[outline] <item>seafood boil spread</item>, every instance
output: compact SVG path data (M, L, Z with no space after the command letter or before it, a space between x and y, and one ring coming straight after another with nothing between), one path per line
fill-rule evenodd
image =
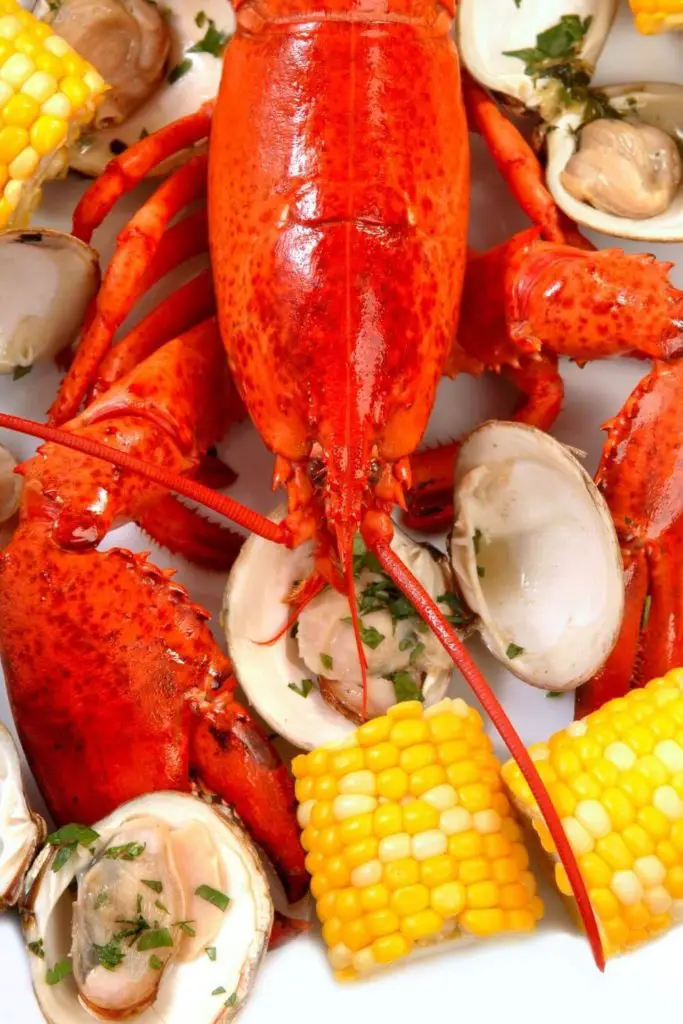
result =
M544 929L543 869L564 902L572 928L600 970L683 923L683 601L675 567L683 498L683 295L648 245L683 241L683 82L601 83L595 68L617 19L627 19L635 52L664 39L682 46L683 0L497 0L344 2L181 0L0 0L0 371L28 402L0 412L0 654L11 716L0 728L0 909L18 920L38 1007L49 1024L128 1020L225 1024L244 1008L268 951L309 931L326 951L332 982L363 981L406 961L512 935L515 944ZM564 367L620 356L636 359L641 381L608 421L597 474L586 472L583 451L552 436L564 400ZM513 415L473 422L434 445L424 442L442 379L502 376L519 396ZM575 700L574 720L530 746L524 742L472 654L474 641L523 688ZM495 164L498 190L513 197L529 225L488 251L468 245L469 198L476 183L469 142L477 136ZM271 456L273 499L265 509L236 501L224 441L246 425ZM126 522L225 590L219 621L146 550L118 547L109 535ZM39 364L58 366L60 382L42 418L30 398ZM135 204L107 261L96 247L122 199ZM43 190L59 204L70 231L41 225ZM28 459L18 453L23 438L37 443Z

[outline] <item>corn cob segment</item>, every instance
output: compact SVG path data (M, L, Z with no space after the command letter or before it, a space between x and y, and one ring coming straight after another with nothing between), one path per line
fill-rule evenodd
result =
M101 76L46 24L22 9L17 0L0 0L0 229L25 226L39 200L41 183L65 173L68 165L67 149L93 119L97 104L107 88Z
M683 669L676 669L623 697L609 702L604 707L529 749L559 815L580 867L598 921L606 955L611 956L629 950L666 930L683 918ZM555 848L528 787L514 761L503 766L503 778L517 807L531 822L545 851L552 857L556 885L572 906L573 900L563 867L558 863Z
M479 715L461 700L445 700L425 710L418 701L399 703L383 716L365 723L341 745L322 747L293 761L306 862L331 965L341 980L357 978L403 958L439 945L504 933L532 931L543 912L520 829L502 789L501 769Z
M683 0L630 0L630 5L638 31L644 34L655 34L663 31L675 29L683 29Z

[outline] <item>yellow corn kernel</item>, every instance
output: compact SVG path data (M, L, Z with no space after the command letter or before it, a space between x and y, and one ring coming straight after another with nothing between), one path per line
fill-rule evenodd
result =
M20 89L36 69L33 61L23 53L16 52L6 59L0 70L0 79L16 90Z
M325 868L325 874L329 880L329 884L334 888L341 888L348 885L350 880L350 869L345 855L337 855L328 859Z
M484 839L484 855L492 859L510 857L512 846L509 840L499 833L497 834L486 835Z
M446 766L458 763L470 757L471 751L470 745L465 739L445 741L437 746L437 755L438 761L441 765ZM476 781L474 778L469 781Z
M631 801L635 807L639 809L648 806L651 802L653 788L647 779L640 773L636 769L622 773L619 777L619 787Z
M683 899L683 865L670 867L666 874L666 889L674 899Z
M309 801L313 798L315 791L315 780L309 777L302 779L297 779L295 783L295 794L299 804Z
M400 806L396 804L386 804L377 808L374 814L374 834L379 838L386 837L403 831L403 819L402 810Z
M345 749L334 752L329 756L329 761L326 755L324 764L327 770L338 778L345 774L362 770L365 766L365 755L363 750L357 747ZM323 774L322 770L315 774Z
M346 847L344 851L343 858L346 863L349 867L354 868L377 857L379 845L379 841L376 838L372 837L357 842Z
M424 801L432 806L439 812L444 812L453 809L456 805L458 800L456 792L450 784L445 783L428 789L421 794Z
M446 836L451 836L471 830L473 826L473 820L470 812L461 807L455 807L441 813L439 819L439 826Z
M295 788L297 799L301 801L310 798L305 796L299 796L298 786L302 786L302 792L308 792L308 789L304 789L302 783L310 783L311 792L310 796L314 796L316 800L321 800L328 801L332 800L337 796L339 792L336 778L332 775L319 776L317 779L308 778L297 782Z
M458 879L465 885L469 885L486 880L491 878L492 867L489 861L481 856L463 861L459 866L458 871Z
M412 949L412 944L403 934L393 934L376 939L372 946L372 950L376 963L385 965L392 963L401 958L408 955Z
M440 856L429 858L419 864L421 881L429 888L437 887L452 880L456 874L456 868L454 867L453 858L449 855L445 854Z
M64 58L70 51L69 45L60 36L52 35L45 39L44 44L47 51L60 58Z
M400 924L401 934L406 938L415 941L424 940L440 932L444 924L443 918L431 909L426 909L417 913L404 917Z
M443 798L447 796L455 802L457 798L450 786L446 785L446 773L442 766L433 763L417 768L408 768L403 760L405 754L411 753L415 748L410 751L405 751L401 757L402 768L410 773L409 792L416 797L423 797L429 791L433 792L437 788L443 791ZM430 805L435 806L432 800L429 800ZM447 808L437 807L439 811ZM450 806L455 805L451 802Z
M401 749L424 743L428 739L429 733L427 724L423 721L411 718L410 719L397 721L392 727L390 735L391 742Z
M383 744L388 738L390 734L392 725L391 719L383 716L371 720L360 726L356 731L355 735L358 742L359 746L364 748L373 747L378 744Z
M508 910L504 915L504 930L512 932L530 932L534 930L537 918L530 912L526 910Z
M394 890L411 885L416 884L419 880L419 870L418 863L411 858L391 862L384 866L383 875L384 882L390 889Z
M383 866L379 859L373 859L362 864L352 870L350 878L351 884L357 888L361 888L379 883L383 875Z
M380 840L378 850L378 855L381 862L386 863L407 858L410 856L412 847L411 838L407 833L398 833L386 836Z
M313 896L317 900L330 892L333 887L325 874L318 873L311 880L310 888Z
M403 807L403 825L404 829L408 834L413 835L430 830L434 830L438 828L439 824L439 814L432 806L421 800L415 800Z
M444 833L438 829L432 829L414 835L412 841L412 853L417 861L421 861L429 859L447 852L448 848L448 840Z
M36 100L29 96L20 93L12 96L5 105L2 111L2 115L6 124L19 126L28 129L39 115L40 107Z
M432 741L438 745L446 741L459 739L464 735L466 724L464 719L451 713L440 713L429 717L428 722L429 731Z
M322 931L323 938L329 950L340 943L344 925L342 921L337 918L327 919L323 924ZM333 897L335 894L327 894ZM327 899L328 895L322 898Z
M491 875L494 881L502 885L508 883L513 883L518 880L520 873L520 868L511 858L505 857L493 861L491 865Z
M361 891L360 896L362 906L364 911L369 912L381 909L388 905L390 898L390 890L386 885L379 883L368 886Z
M653 755L646 755L638 759L635 767L636 771L644 777L653 786L659 786L665 783L668 778L668 774L664 765Z
M332 809L335 820L340 821L374 811L377 805L377 801L375 797L358 794L342 795L335 798L332 804Z
M380 910L374 911L366 915L365 920L368 929L373 938L378 938L399 931L400 922L396 913L387 907Z
M398 765L399 753L397 749L393 744L386 742L382 742L367 749L365 755L366 764L368 769L373 772L378 773L385 769L396 767Z
M667 867L674 866L680 862L679 853L669 840L664 840L657 843L655 850L656 855Z
M460 804L472 814L489 809L491 806L491 793L488 787L480 783L463 786L458 793Z
M414 884L414 885L395 890L392 894L390 900L390 908L397 914L402 917L407 915L416 913L428 907L430 902L430 893L428 888L422 884Z
M458 916L466 905L466 888L461 882L451 881L432 888L430 896L431 907L440 917L445 919Z
M463 929L474 935L481 937L496 935L504 931L505 925L505 919L503 911L499 909L469 909L464 911L459 919Z
M637 812L637 820L654 839L664 839L669 835L671 827L670 822L662 812L653 806L649 806L641 809Z
M352 887L349 887L337 893L336 904L336 914L339 919L343 921L351 921L360 917L362 912L362 908L359 891Z
M348 922L343 925L342 932L342 941L346 947L355 953L370 945L372 941L372 936L364 919L360 919Z
M377 790L376 777L371 771L365 769L360 771L346 773L343 777L339 779L338 786L339 792L343 794L362 794L368 796L374 796Z
M374 816L370 813L365 813L349 819L344 820L338 827L338 833L341 843L348 844L355 842L360 839L372 836L374 831Z
M424 710L420 701L406 701L395 705L388 709L387 714L392 723L392 728L395 722L413 719L418 719L422 720L424 725Z
M9 166L9 173L10 177L18 181L25 181L29 180L36 170L39 164L40 158L36 151L30 147L26 147L15 159Z
M449 853L459 861L474 857L480 856L483 850L483 840L481 836L474 831L470 831L450 836L448 840L448 847Z
M3 190L9 178L9 173L8 168L4 165L0 164L0 192Z
M480 776L479 768L474 761L461 761L463 762L447 764L446 772L449 783L457 790L460 797L461 787L478 784Z
M489 881L482 881L466 886L466 902L469 909L490 909L498 906L500 898L500 891L498 886L495 882Z
M408 776L402 768L398 767L394 767L383 770L377 777L377 791L380 796L386 799L394 801L399 801L408 794L409 782Z
M343 816L333 802L325 801L313 801L313 806L310 813L310 823L316 829L321 830L328 827L332 827ZM351 810L350 814L358 813L357 811Z
M336 892L330 891L319 898L316 903L316 912L320 921L324 924L333 919L336 912ZM337 937L332 943L333 945L340 940Z
M431 743L422 743L407 748L401 751L399 762L402 769L410 775L435 764L437 757L436 751ZM444 772L441 778L445 778Z

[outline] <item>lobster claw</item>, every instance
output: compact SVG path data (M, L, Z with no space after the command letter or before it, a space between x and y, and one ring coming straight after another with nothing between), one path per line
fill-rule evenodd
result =
M624 565L626 594L625 613L617 646L601 671L577 692L576 717L583 717L610 700L683 663L683 584L678 563L683 530L683 361L668 364L656 363L651 372L638 384L616 417L605 426L608 436L595 480L608 503L618 532Z

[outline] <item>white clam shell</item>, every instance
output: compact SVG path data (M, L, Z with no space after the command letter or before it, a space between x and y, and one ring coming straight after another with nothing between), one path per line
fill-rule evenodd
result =
M226 1024L239 1012L250 992L272 928L273 909L266 876L254 845L242 828L225 809L185 793L159 792L130 801L94 827L101 837L97 844L105 843L130 818L149 815L163 820L173 828L197 821L207 826L223 860L231 901L218 934L212 944L216 950L215 960L203 954L189 962L175 961L165 969L155 1004L134 1018L138 1024L186 1024L190 1019L197 1024ZM57 873L51 869L56 850L48 846L35 862L29 876L23 914L24 935L27 944L43 939L44 960L30 953L32 981L42 1011L49 1024L92 1024L93 1016L80 1004L73 975L52 986L46 983L46 969L67 957L71 946L72 897L68 889L73 877L89 863L92 854L81 847ZM225 994L211 995L217 988L225 988Z
M163 6L166 10L172 42L168 63L169 72L187 59L191 60L191 68L174 82L168 82L168 74L156 92L120 125L97 131L87 131L81 142L75 144L70 153L70 167L90 177L98 177L115 154L110 147L118 142L130 147L146 133L150 134L178 119L196 112L201 105L217 96L222 70L222 58L207 52L188 53L189 49L203 39L208 27L208 19L213 19L217 29L230 36L235 30L235 17L231 6L222 0L204 0L194 5L185 0L165 0ZM187 156L186 152L165 162L152 172L155 176L167 173ZM36 0L33 13L50 22L50 5L48 0ZM201 26L195 21L201 10L206 17Z
M12 738L5 726L0 723L0 909L14 905L20 896L23 880L38 846L45 837L45 824L39 816L32 813L27 803L23 788L19 758Z
M0 373L12 373L16 367L26 367L50 359L75 339L81 327L89 304L96 294L100 283L99 257L94 250L68 233L41 228L36 229L0 233Z
M298 683L313 674L299 655L297 642L287 631L276 643L266 646L258 643L272 638L284 627L291 609L282 602L296 581L305 579L313 568L312 546L309 542L292 551L253 535L245 544L230 574L224 598L223 617L230 656L241 686L250 702L271 728L298 748L309 750L321 744L343 741L356 726L324 700L315 687L305 700L288 686L290 682ZM446 694L452 673L449 660L445 657L443 669L427 673L422 690L427 705L439 702ZM421 548L397 529L391 545L415 571L417 558L427 557ZM280 510L271 518L280 519L284 513Z
M568 449L545 433L523 424L493 421L476 428L463 443L456 463L454 500L456 520L450 543L451 562L467 605L479 616L482 636L489 649L515 675L534 686L557 691L573 689L592 676L606 660L618 637L624 606L623 568L616 533L608 508L592 480Z

